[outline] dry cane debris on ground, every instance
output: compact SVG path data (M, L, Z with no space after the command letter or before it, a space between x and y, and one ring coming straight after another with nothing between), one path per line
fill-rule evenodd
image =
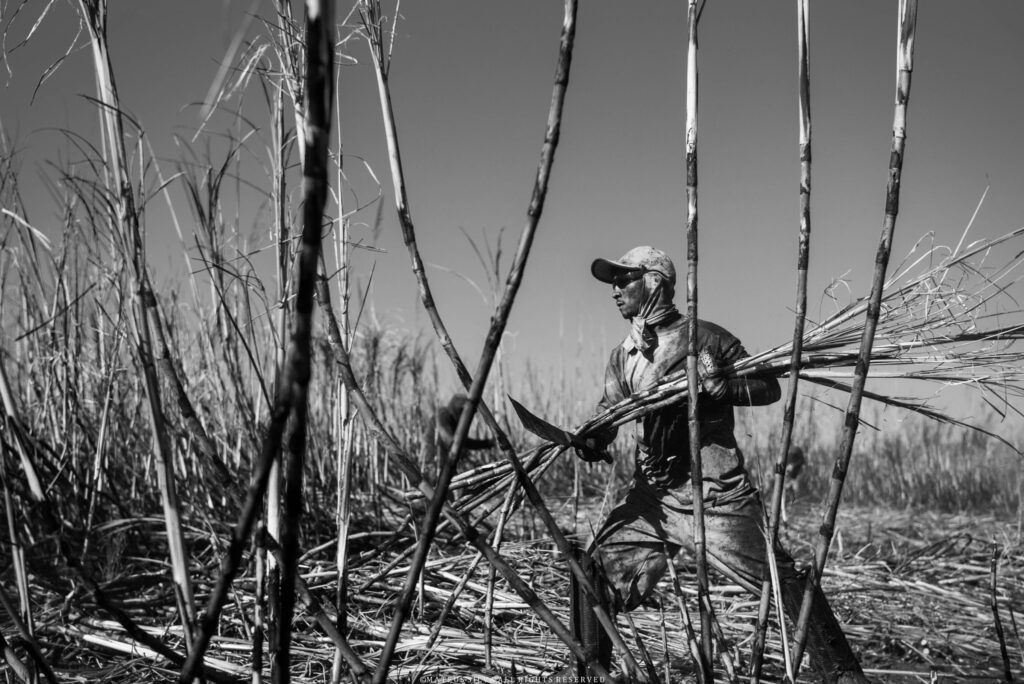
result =
M937 681L994 681L1002 678L1003 668L991 607L991 562L995 548L1001 551L997 577L997 598L1012 666L1021 667L1024 652L1017 622L1017 607L1024 605L1024 552L1018 525L987 515L958 515L859 508L843 512L833 558L826 569L825 588L870 677L890 682ZM405 682L428 675L468 675L483 681L501 681L514 673L531 678L548 673L565 660L567 651L513 591L499 581L495 589L490 671L486 669L485 618L487 571L484 563L472 574L429 648L430 635L444 607L475 557L459 541L438 545L423 575L422 592L397 651L392 677ZM45 557L45 542L30 549L37 635L58 676L69 681L174 681L177 673L148 650L137 645L79 589L72 597L68 578ZM162 533L158 519L139 519L108 526L94 552L107 580L104 587L138 622L181 652L183 648L165 561L152 551ZM410 541L412 533L395 538L391 532L401 519L389 524L357 531L352 542L358 558L349 577L350 601L346 625L351 645L372 664L389 628L392 604L405 576L406 560L388 568ZM236 588L206 662L211 668L247 680L252 660L253 568L251 562ZM692 671L675 602L666 580L659 593L666 614L653 604L630 615L660 674L666 665L662 639L668 640L671 681L691 681ZM549 540L504 543L502 552L563 621L568 621L568 579L564 566ZM747 663L757 608L756 599L736 586L715 584L714 605L729 642ZM333 646L306 611L298 614L293 675L297 682L329 682ZM303 578L327 606L335 594L337 575L331 569L332 548L323 548L303 561ZM818 514L804 505L784 530L784 541L797 558L807 558ZM212 536L196 526L189 541L204 566L195 568L197 596L203 601L215 575L215 553L198 551ZM777 681L783 671L777 626L773 622L767 654L767 681ZM685 556L678 561L681 582L696 614L693 567ZM637 656L635 634L622 617L619 625ZM134 547L136 538L153 541L153 547ZM5 620L0 626L4 634L14 634L13 625Z

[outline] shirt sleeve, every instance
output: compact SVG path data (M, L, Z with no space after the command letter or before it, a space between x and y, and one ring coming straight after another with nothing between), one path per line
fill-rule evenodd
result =
M596 407L596 413L601 413L629 396L629 392L623 376L623 361L622 357L623 351L621 346L617 346L612 352L606 367L603 394ZM618 430L616 426L601 432L588 435L599 442L599 448L606 446L614 440Z
M727 389L723 401L735 406L760 406L775 403L781 396L781 390L777 379L772 376L750 376L746 377L726 377ZM730 333L716 326L715 337L717 342L716 359L722 366L734 364L749 355L739 340Z

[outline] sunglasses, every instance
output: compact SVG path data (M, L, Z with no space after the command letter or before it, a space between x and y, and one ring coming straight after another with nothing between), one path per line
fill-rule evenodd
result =
M621 289L626 287L631 283L643 277L644 272L641 268L616 275L612 278L611 283L614 287Z

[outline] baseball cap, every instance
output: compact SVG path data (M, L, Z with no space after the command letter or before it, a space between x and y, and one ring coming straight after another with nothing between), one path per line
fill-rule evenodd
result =
M597 279L606 283L612 283L616 276L623 275L634 272L658 272L672 284L676 283L676 272L672 261L664 252L649 246L639 246L630 250L617 260L610 260L602 258L595 259L591 266L592 275Z

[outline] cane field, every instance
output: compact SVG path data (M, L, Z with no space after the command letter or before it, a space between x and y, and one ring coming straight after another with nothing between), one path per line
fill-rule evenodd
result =
M548 356L520 352L515 338L556 296L531 290L529 256L546 250L545 201L575 186L558 178L557 150L593 145L568 124L575 90L597 87L586 75L587 6L566 0L555 23L534 38L549 75L536 116L521 234L468 226L441 239L416 224L416 173L446 175L444 163L408 159L399 143L405 102L393 89L420 87L402 76L406 7L378 0L222 3L223 14L238 18L200 103L177 103L190 118L169 152L123 102L119 75L133 70L117 14L137 11L106 0L0 2L7 79L30 76L44 94L73 68L82 111L45 135L0 122L0 519L0 678L5 684L75 682L542 682L582 651L569 617L575 559L633 477L633 422L655 408L690 405L686 370L595 416L608 351L627 329L611 317L606 335L545 320ZM914 147L902 179L917 25L917 0L875 7L898 25L886 104L893 127L876 169L875 214L883 217L881 239L856 290L840 272L823 288L809 282L811 138L807 0L796 0L791 62L795 99L788 202L801 210L784 236L788 289L779 293L786 341L764 339L727 373L778 376L784 397L769 407L737 408L736 436L765 506L766 545L774 535L819 580L870 680L882 682L1009 682L1024 676L1024 348L1018 272L1024 260L1024 220L975 237L958 218L952 240L929 233L893 247L902 183L912 183ZM705 682L814 681L802 653L801 625L778 617L767 580L764 601L713 573L704 584L704 557L684 552L644 606L628 614L598 614L615 643L614 664L587 681ZM698 291L686 274L715 274L715 261L698 261L697 216L698 17L714 32L718 0L687 2L674 36L687 57L677 65L680 215L674 227L679 310L698 311ZM523 427L508 396L551 423L582 435L621 425L610 463L586 463ZM346 98L374 104L378 159L347 151ZM19 75L18 61L62 15L72 29L44 70ZM467 307L444 300L454 283L487 312L467 345ZM456 392L468 396L467 409L446 425L438 412ZM580 229L583 271L605 243ZM583 296L566 285L558 295L563 319ZM466 263L435 265L430 255L464 252ZM784 469L793 446L807 456L799 473ZM377 262L401 266L404 280L374 273ZM736 278L735 306L758 289ZM491 448L464 449L467 438L490 439ZM500 83L473 83L497 99ZM758 648L759 613L768 625ZM344 80L357 65L365 80Z

